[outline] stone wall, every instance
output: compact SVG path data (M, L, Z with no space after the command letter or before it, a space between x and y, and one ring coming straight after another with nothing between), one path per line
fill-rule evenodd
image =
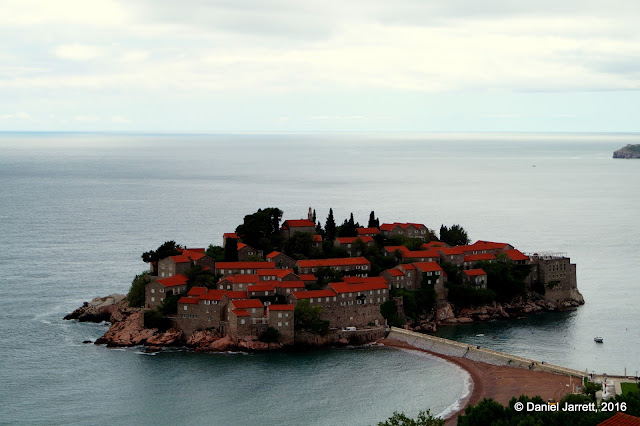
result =
M477 346L470 345L433 336L392 327L388 338L403 341L415 347L433 352L439 354L466 358L472 360L500 366L508 366L538 371L544 371L568 376L583 377L585 372L545 363L538 361L495 351Z

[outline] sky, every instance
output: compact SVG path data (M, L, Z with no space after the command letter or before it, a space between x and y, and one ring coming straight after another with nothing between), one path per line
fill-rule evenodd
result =
M0 0L0 131L286 132L291 131L411 131L640 132L640 2L636 0L393 0L314 1L296 0L89 0Z

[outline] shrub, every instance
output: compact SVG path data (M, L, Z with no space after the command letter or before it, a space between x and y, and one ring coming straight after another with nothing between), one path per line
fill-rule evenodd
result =
M167 318L158 311L156 310L152 310L144 313L144 327L149 329L156 328L160 331L165 331L171 328L171 320Z
M279 341L280 337L280 332L276 329L272 327L269 327L259 336L259 340L266 343L276 343Z
M131 307L143 307L145 302L145 288L147 284L151 281L149 277L149 272L144 271L142 274L136 275L132 282L130 289L126 297L126 299Z

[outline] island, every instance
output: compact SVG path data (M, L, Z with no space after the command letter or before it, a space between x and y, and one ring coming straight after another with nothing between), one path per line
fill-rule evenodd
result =
M576 266L565 253L544 252L524 253L509 243L481 240L472 243L461 225L441 226L439 235L421 223L405 222L381 223L372 210L366 227L354 221L353 213L338 227L331 208L323 227L310 207L306 218L282 220L283 212L277 208L265 208L246 216L234 232L224 233L221 246L192 248L169 241L141 255L150 268L134 278L128 294L96 298L64 318L111 323L109 330L94 342L112 347L145 345L150 352L169 346L180 346L198 351L275 350L291 348L362 344L382 339L388 334L390 325L422 333L435 332L440 325L513 318L532 312L573 309L584 302L576 283Z
M617 150L613 154L613 158L631 159L635 159L640 158L640 144L627 144L626 146Z

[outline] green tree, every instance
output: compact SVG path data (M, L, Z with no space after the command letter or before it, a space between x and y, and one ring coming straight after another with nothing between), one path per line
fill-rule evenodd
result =
M165 317L163 314L156 310L145 311L143 320L144 324L144 328L151 329L155 328L162 332L168 330L171 326L171 320Z
M314 334L325 335L329 332L329 321L323 320L319 317L324 310L319 306L311 306L308 299L304 299L299 301L295 308L294 314L295 322L295 330L304 330Z
M144 307L145 301L145 287L151 280L149 276L149 272L144 272L136 276L133 280L129 291L126 297L130 307Z
M359 223L354 221L353 213L351 213L349 220L345 219L343 223L337 230L337 236L342 237L353 237L357 236L357 228L360 227Z
M283 212L277 208L265 208L244 217L243 223L236 228L236 232L243 242L259 250L262 250L267 253L280 246L281 242L280 231L280 222Z
M396 305L395 301L391 300L387 300L381 304L380 308L380 312L382 316L386 319L389 325L398 327L402 327L402 321L398 314Z
M177 312L177 305L178 301L181 297L181 295L171 295L170 297L168 294L158 308L158 310L161 314L165 316L170 315L175 315Z
M297 232L288 239L284 241L283 248L284 253L297 260L310 258L314 249L313 244L313 234L300 232Z
M219 246L217 246L209 245L209 246L206 251L205 254L216 261L216 262L223 261L225 256L225 251L223 247Z
M467 233L462 226L455 224L448 228L445 225L441 225L440 232L440 240L452 246L461 245L466 245L470 243Z
M370 228L379 228L379 219L376 218L375 215L374 211L372 210L369 217L368 226Z
M325 224L325 228L326 239L332 242L333 242L334 238L335 240L337 229L332 209L331 207Z
M233 238L228 238L225 245L224 250L224 261L229 262L234 262L238 261L238 249L237 240Z
M171 241L167 241L160 246L159 246L157 250L153 250L145 252L141 255L142 259L145 263L156 262L163 259L167 257L181 254L180 246L175 243L172 239Z
M184 273L187 278L187 288L189 289L192 287L206 287L212 289L216 289L216 279L214 274L210 270L206 270L200 265L197 264L192 266L189 270Z
M275 343L279 342L280 336L280 332L276 329L272 327L268 327L266 330L261 333L258 339L263 342L268 343Z
M445 424L445 420L431 415L429 410L419 412L418 417L414 419L407 416L403 413L394 412L392 416L384 422L379 422L377 426L442 426Z
M483 261L476 263L476 268L482 268L487 274L487 287L496 293L496 300L500 302L507 302L518 296L525 296L525 279L529 274L531 269L531 265L518 265L511 262L504 262L498 261L494 262Z

